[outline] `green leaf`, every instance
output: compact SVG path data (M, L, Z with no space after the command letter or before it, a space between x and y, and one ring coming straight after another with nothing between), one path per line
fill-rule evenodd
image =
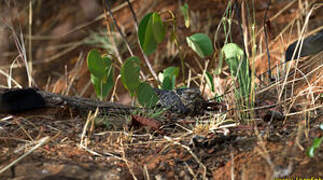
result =
M214 87L213 76L210 74L212 73L206 72L206 74L205 78L209 87L213 93L215 91Z
M141 82L137 90L138 100L141 105L145 107L150 108L156 105L156 104L159 99L158 97L151 86L147 83L143 82L142 84Z
M230 70L231 76L235 79L237 78L239 85L239 94L246 99L248 99L250 93L251 81L250 75L249 72L249 63L247 58L245 58L243 50L237 45L233 43L228 43L223 47L221 53L225 54L225 60L228 65ZM223 55L220 56L223 57Z
M187 28L189 28L190 24L190 19L188 9L189 8L187 3L184 4L184 5L180 7L180 10L183 16L184 16L185 26Z
M158 13L153 13L151 17L150 21L152 28L154 37L157 43L161 43L164 40L165 36L165 30L163 22L162 22L161 18Z
M171 90L175 88L176 82L176 77L178 76L179 72L179 68L177 67L172 66L170 67L169 67L163 70L163 75L162 86L161 84L162 89Z
M229 44L225 44L223 48L222 49L222 50L225 54L225 58L226 60L230 59L234 59L237 58L242 59L243 55L244 57L244 53L243 51L237 44L233 43L227 43Z
M313 142L311 147L308 149L307 154L309 157L313 158L314 156L315 150L320 147L321 142L323 141L323 137L319 138L315 138Z
M179 68L177 67L171 66L163 70L163 73L164 77L167 76L173 76L177 77L179 73Z
M146 55L150 55L151 54L156 50L158 43L162 42L164 40L165 36L165 29L162 21L158 13L150 13L145 16L144 17L141 21L138 28L138 34L139 40L141 47Z
M111 65L110 70L107 74L106 81L103 80L98 78L92 74L91 75L91 81L94 86L95 91L97 96L100 100L102 100L106 97L107 97L109 93L112 89L114 85L113 74L113 70Z
M102 100L107 96L114 85L114 82L113 77L114 73L112 64L112 60L107 56L101 57L100 53L97 50L93 49L88 54L87 60L88 68L91 74L91 81L94 86L94 88L96 92L98 98Z
M162 82L161 89L168 90L172 90L173 89L172 78L172 77L167 76L165 77L164 78Z
M139 76L140 74L140 61L138 57L134 56L132 57L127 58L123 65L121 69L121 79L123 84L125 88L129 90L132 96L133 96L135 91L138 87L140 84Z
M102 60L105 64L105 74L103 78L103 81L106 82L109 76L112 75L112 77L114 72L113 70L112 61L108 56L104 56L103 55Z
M188 44L188 46L192 48L201 58L206 58L204 57L209 56L213 54L213 46L211 41L209 37L206 35L202 33L197 33L193 35L186 38L186 40Z
M111 60L107 57L102 58L100 53L95 49L93 49L88 53L87 60L88 68L91 74L92 74L98 78L103 79L106 73L106 69L111 65Z
M155 40L153 36L151 27L149 27L149 22L151 17L153 13L150 13L143 17L138 27L138 34L139 40L141 47L146 55L151 55L149 54L153 53L157 46L157 42Z

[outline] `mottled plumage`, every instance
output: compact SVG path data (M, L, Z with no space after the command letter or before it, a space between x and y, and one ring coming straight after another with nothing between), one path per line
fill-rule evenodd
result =
M194 115L201 114L205 110L208 103L202 96L199 90L195 88L181 88L173 90L168 90L154 89L159 98L159 105L167 109L172 112L185 115Z

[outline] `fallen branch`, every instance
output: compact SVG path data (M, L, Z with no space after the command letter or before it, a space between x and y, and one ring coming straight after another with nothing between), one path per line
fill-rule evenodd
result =
M133 107L115 103L98 101L87 98L65 96L44 91L32 88L22 89L8 89L0 88L0 113L14 113L21 112L34 109L47 108L70 108L74 111L82 113L87 113L90 111L95 111L98 107L100 115L101 114L116 113L129 114L131 109L137 109Z

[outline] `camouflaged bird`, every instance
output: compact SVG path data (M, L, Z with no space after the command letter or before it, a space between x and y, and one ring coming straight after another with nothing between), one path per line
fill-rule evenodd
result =
M173 113L179 114L182 115L186 115L193 116L202 114L206 111L213 111L217 110L222 109L222 104L220 108L218 107L219 103L211 102L205 100L202 96L200 91L196 88L181 88L173 90L164 90L155 88L154 90L157 95L158 95L159 99L158 105L162 107L167 109Z

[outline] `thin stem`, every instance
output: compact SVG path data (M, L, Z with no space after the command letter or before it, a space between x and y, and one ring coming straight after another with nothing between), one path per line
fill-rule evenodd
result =
M272 75L271 71L270 58L270 54L268 44L268 33L267 18L267 13L271 4L271 0L268 0L268 4L266 10L265 9L264 20L264 29L265 41L267 54L268 62L268 79L269 77L270 81L274 81L273 80L271 77L271 73Z
M128 42L125 36L122 32L120 28L117 23L116 19L113 16L113 12L112 14L111 7L109 1L110 0L105 1L108 3L106 3L107 5L107 10L110 16L118 31L126 45L129 52L131 56L134 56L133 51L132 51ZM146 78L142 71L140 71L140 73L144 80L146 80Z
M154 79L158 82L159 82L157 75L153 69L151 64L150 63L148 58L143 51L143 50L140 45L139 38L137 38L137 42L138 42L140 48L139 48L143 56L145 62L148 67L148 68ZM135 22L135 27L137 34L138 32L138 21L136 17L136 15L129 0L126 0L130 9L132 15Z
M28 64L30 72L31 74L32 70L32 41L33 40L29 39L28 44L28 60L29 58ZM30 38L32 35L32 12L33 14L32 9L32 1L30 0L29 3L29 21L28 32L29 30L28 34ZM29 87L31 87L31 83L33 82L29 81L28 82Z
M129 52L131 56L135 56L134 55L127 40L121 30L117 23L116 19L113 16L111 9L111 7L108 0L107 1L107 10L110 16L118 31L126 45Z

